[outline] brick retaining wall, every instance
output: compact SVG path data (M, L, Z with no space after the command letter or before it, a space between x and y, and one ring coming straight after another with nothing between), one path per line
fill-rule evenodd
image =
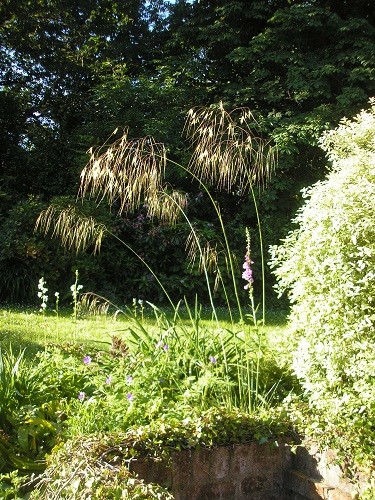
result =
M332 462L334 454L331 450L321 453L315 445L298 446L296 454L292 453L287 439L280 439L274 443L266 443L261 445L256 442L208 449L188 450L173 453L170 463L148 459L133 460L130 464L130 470L135 472L148 483L157 483L169 489L177 500L346 500L357 498L356 494L365 488L366 477L355 485L343 477L340 467Z
M231 500L244 500L250 498L254 500L283 500L288 498L284 493L284 479L286 472L290 467L291 454L289 447L281 440L276 443L260 445L256 443L250 443L209 449L189 450L173 453L170 466L163 462L147 461L132 461L131 469L148 482L155 482L169 488L177 500L208 500L212 499Z

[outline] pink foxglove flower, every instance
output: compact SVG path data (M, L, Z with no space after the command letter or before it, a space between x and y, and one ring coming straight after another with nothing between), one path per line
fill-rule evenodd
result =
M247 289L252 285L254 281L253 277L253 273L251 268L251 264L253 264L253 262L250 258L248 252L245 256L245 260L243 266L244 270L241 277L247 281L247 284L243 288Z

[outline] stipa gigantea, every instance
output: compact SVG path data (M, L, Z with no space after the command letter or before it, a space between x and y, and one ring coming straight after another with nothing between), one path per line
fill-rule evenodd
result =
M258 125L251 111L246 108L239 108L229 112L225 110L222 101L218 106L193 108L189 111L185 125L185 132L194 149L190 162L189 167L201 180L215 186L220 189L231 190L234 185L242 191L254 185L264 185L272 174L276 160L276 151L269 141L265 141L255 135L251 130Z
M209 271L216 271L218 264L218 255L217 244L214 242L208 241L200 231L193 227L187 238L185 248L186 249L190 267L193 268L199 253L198 264L198 268L201 273L204 272L204 267ZM203 243L199 243L202 239ZM199 245L201 250L199 252Z
M189 165L190 172L201 182L204 188L208 183L220 189L231 190L235 187L240 192L250 191L256 214L259 234L262 272L262 285L263 321L265 321L265 267L263 241L260 220L257 203L254 191L254 186L264 187L272 174L277 158L277 151L270 142L256 136L252 130L258 126L254 117L250 110L246 108L239 108L227 113L225 109L221 101L218 106L193 108L189 111L185 125L185 132L194 149ZM225 244L227 261L241 318L243 322L242 310L236 282L236 268L219 208L215 201L211 199L217 214Z
M209 272L214 275L215 279L214 280L213 291L216 292L221 284L228 309L229 314L232 324L233 322L233 317L229 299L219 263L220 257L223 257L226 265L226 269L229 270L228 259L221 241L220 242L210 241L196 228L193 226L186 241L185 249L187 253L190 268L193 269L197 261L197 267L200 273Z
M128 139L128 133L125 129L124 135L112 144L95 150L90 150L90 160L81 173L81 181L79 195L83 198L87 195L96 198L99 203L104 197L111 206L118 201L118 210L120 214L129 210L135 210L143 204L154 206L157 196L163 189L163 179L166 162L166 154L164 145L157 142L150 136L138 139Z
M225 257L241 317L243 319L240 299L237 288L237 271L220 210L209 189L211 184L220 189L235 190L242 192L249 188L252 192L253 185L265 183L270 176L275 159L275 153L271 145L253 134L250 126L255 124L253 116L248 109L238 109L228 113L221 102L217 107L191 109L188 114L185 126L185 132L189 138L193 149L191 160L187 167L167 159L164 145L149 136L138 139L129 139L126 129L121 138L100 148L90 150L90 160L82 172L79 197L94 197L98 203L105 199L108 204L117 208L119 215L137 210L142 205L150 216L174 223L181 214L194 232L193 228L187 214L187 195L174 190L164 182L164 177L167 161L182 169L194 179L207 194L215 210L223 236ZM80 250L93 243L98 250L105 228L89 217L80 215L71 207L59 212L51 206L39 218L37 224L47 230L55 218L53 233L61 238L66 246ZM208 266L212 264L214 255L212 248L200 246L199 238L195 235L195 248L199 250L201 267L206 276L207 287L211 298L210 284L207 276ZM216 261L217 278L223 281Z
M161 221L167 223L174 225L181 218L181 214L186 212L188 205L188 199L187 194L177 190L171 190L169 191L165 190L157 193L156 192L154 197L149 197L147 206L146 206L148 214L152 217L155 217Z
M99 251L104 235L106 234L116 239L138 258L153 276L158 284L161 288L170 304L175 306L167 291L155 273L145 260L128 244L111 231L103 224L96 221L93 217L85 215L74 206L70 205L66 208L50 205L48 208L40 213L37 219L35 229L44 232L45 235L51 230L53 236L57 237L66 249L73 250L77 252L86 250L90 246L94 246L94 252Z
M64 208L52 204L47 209L42 211L39 215L36 222L35 229L47 233L51 230L53 236L57 237L66 249L78 252L85 250L91 245L94 245L94 253L99 251L103 236L106 231L105 225L97 222L92 216L88 216L81 212L76 206L70 205Z
M271 174L276 155L270 144L255 136L250 129L254 119L249 111L241 109L228 113L221 104L217 107L192 109L189 113L185 127L185 131L190 139L194 151L187 167L167 159L164 146L150 137L130 140L126 130L121 138L111 144L90 152L90 160L82 172L79 194L81 198L94 197L98 203L104 200L118 211L119 215L133 212L142 206L150 217L157 217L164 221L175 223L179 215L183 217L191 231L188 245L192 259L199 254L199 266L205 277L214 317L218 323L208 273L214 271L217 281L223 284L224 292L228 298L221 269L228 269L242 322L244 318L237 284L239 272L231 247L219 205L210 190L211 184L217 189L224 189L241 193L249 190L254 200L261 240L260 222L253 188L265 184ZM102 237L106 232L119 240L137 256L152 274L170 302L178 317L178 310L160 281L148 264L138 253L117 236L91 218L70 207L60 211L51 206L38 220L38 225L46 230L52 228L55 235L60 237L68 248L83 249L90 245L99 250ZM167 162L181 169L199 184L200 189L206 194L216 214L222 236L220 242L203 241L189 218L187 196L166 184L164 178ZM250 410L253 409L251 396L258 398L260 359L260 349L255 361L247 361L247 352L241 350L241 355L245 356L245 362L239 365L238 388L242 405L246 403ZM220 336L228 400L235 398L230 380L231 367L228 356L233 349L225 343L225 339ZM145 326L140 322L139 329L146 335ZM223 254L225 265L220 267L219 259L223 260ZM229 313L231 312L230 303L227 297ZM246 346L250 339L244 339Z

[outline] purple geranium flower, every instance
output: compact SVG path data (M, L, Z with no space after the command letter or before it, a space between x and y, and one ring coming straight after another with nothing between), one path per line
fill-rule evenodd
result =
M92 358L90 356L86 355L83 359L83 363L86 365L88 365L92 362Z
M107 385L110 385L112 381L112 376L108 376L105 382Z
M83 401L84 400L86 396L85 392L81 391L81 393L80 391L77 397L79 401Z
M127 397L128 401L133 401L134 398L132 393L128 393L126 397Z
M216 364L217 362L217 361L216 357L212 356L209 357L211 363Z

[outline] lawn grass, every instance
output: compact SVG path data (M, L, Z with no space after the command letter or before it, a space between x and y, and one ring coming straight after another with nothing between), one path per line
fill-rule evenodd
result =
M29 355L44 348L48 344L56 344L75 343L89 348L94 347L106 350L111 344L111 339L113 335L124 338L128 329L131 325L131 321L123 314L102 314L98 315L82 314L76 319L73 317L72 310L67 308L61 310L58 315L52 311L48 311L44 314L39 312L37 308L8 306L0 306L0 347L6 347L11 344L13 348L26 348ZM282 344L287 332L286 311L275 311L268 314L267 323L262 329L270 344L278 347ZM231 311L236 321L232 322L227 310L220 307L217 311L220 328L239 332L243 327L238 320L239 316L236 311ZM135 312L137 319L141 321L143 326L150 330L159 328L155 313L151 306L147 305L142 311L139 307ZM200 315L200 327L207 332L218 327L217 323L212 318L212 311L208 308L202 308ZM185 307L181 307L179 311L181 324L188 326L191 320ZM174 312L172 308L162 308L163 313L169 320L173 320Z
M11 344L13 346L25 346L35 350L41 350L47 343L60 344L70 342L87 345L103 345L103 349L111 343L111 336L120 326L120 322L111 316L88 316L74 320L71 311L64 310L58 315L51 313L42 314L31 308L6 308L0 308L0 346L5 346Z

